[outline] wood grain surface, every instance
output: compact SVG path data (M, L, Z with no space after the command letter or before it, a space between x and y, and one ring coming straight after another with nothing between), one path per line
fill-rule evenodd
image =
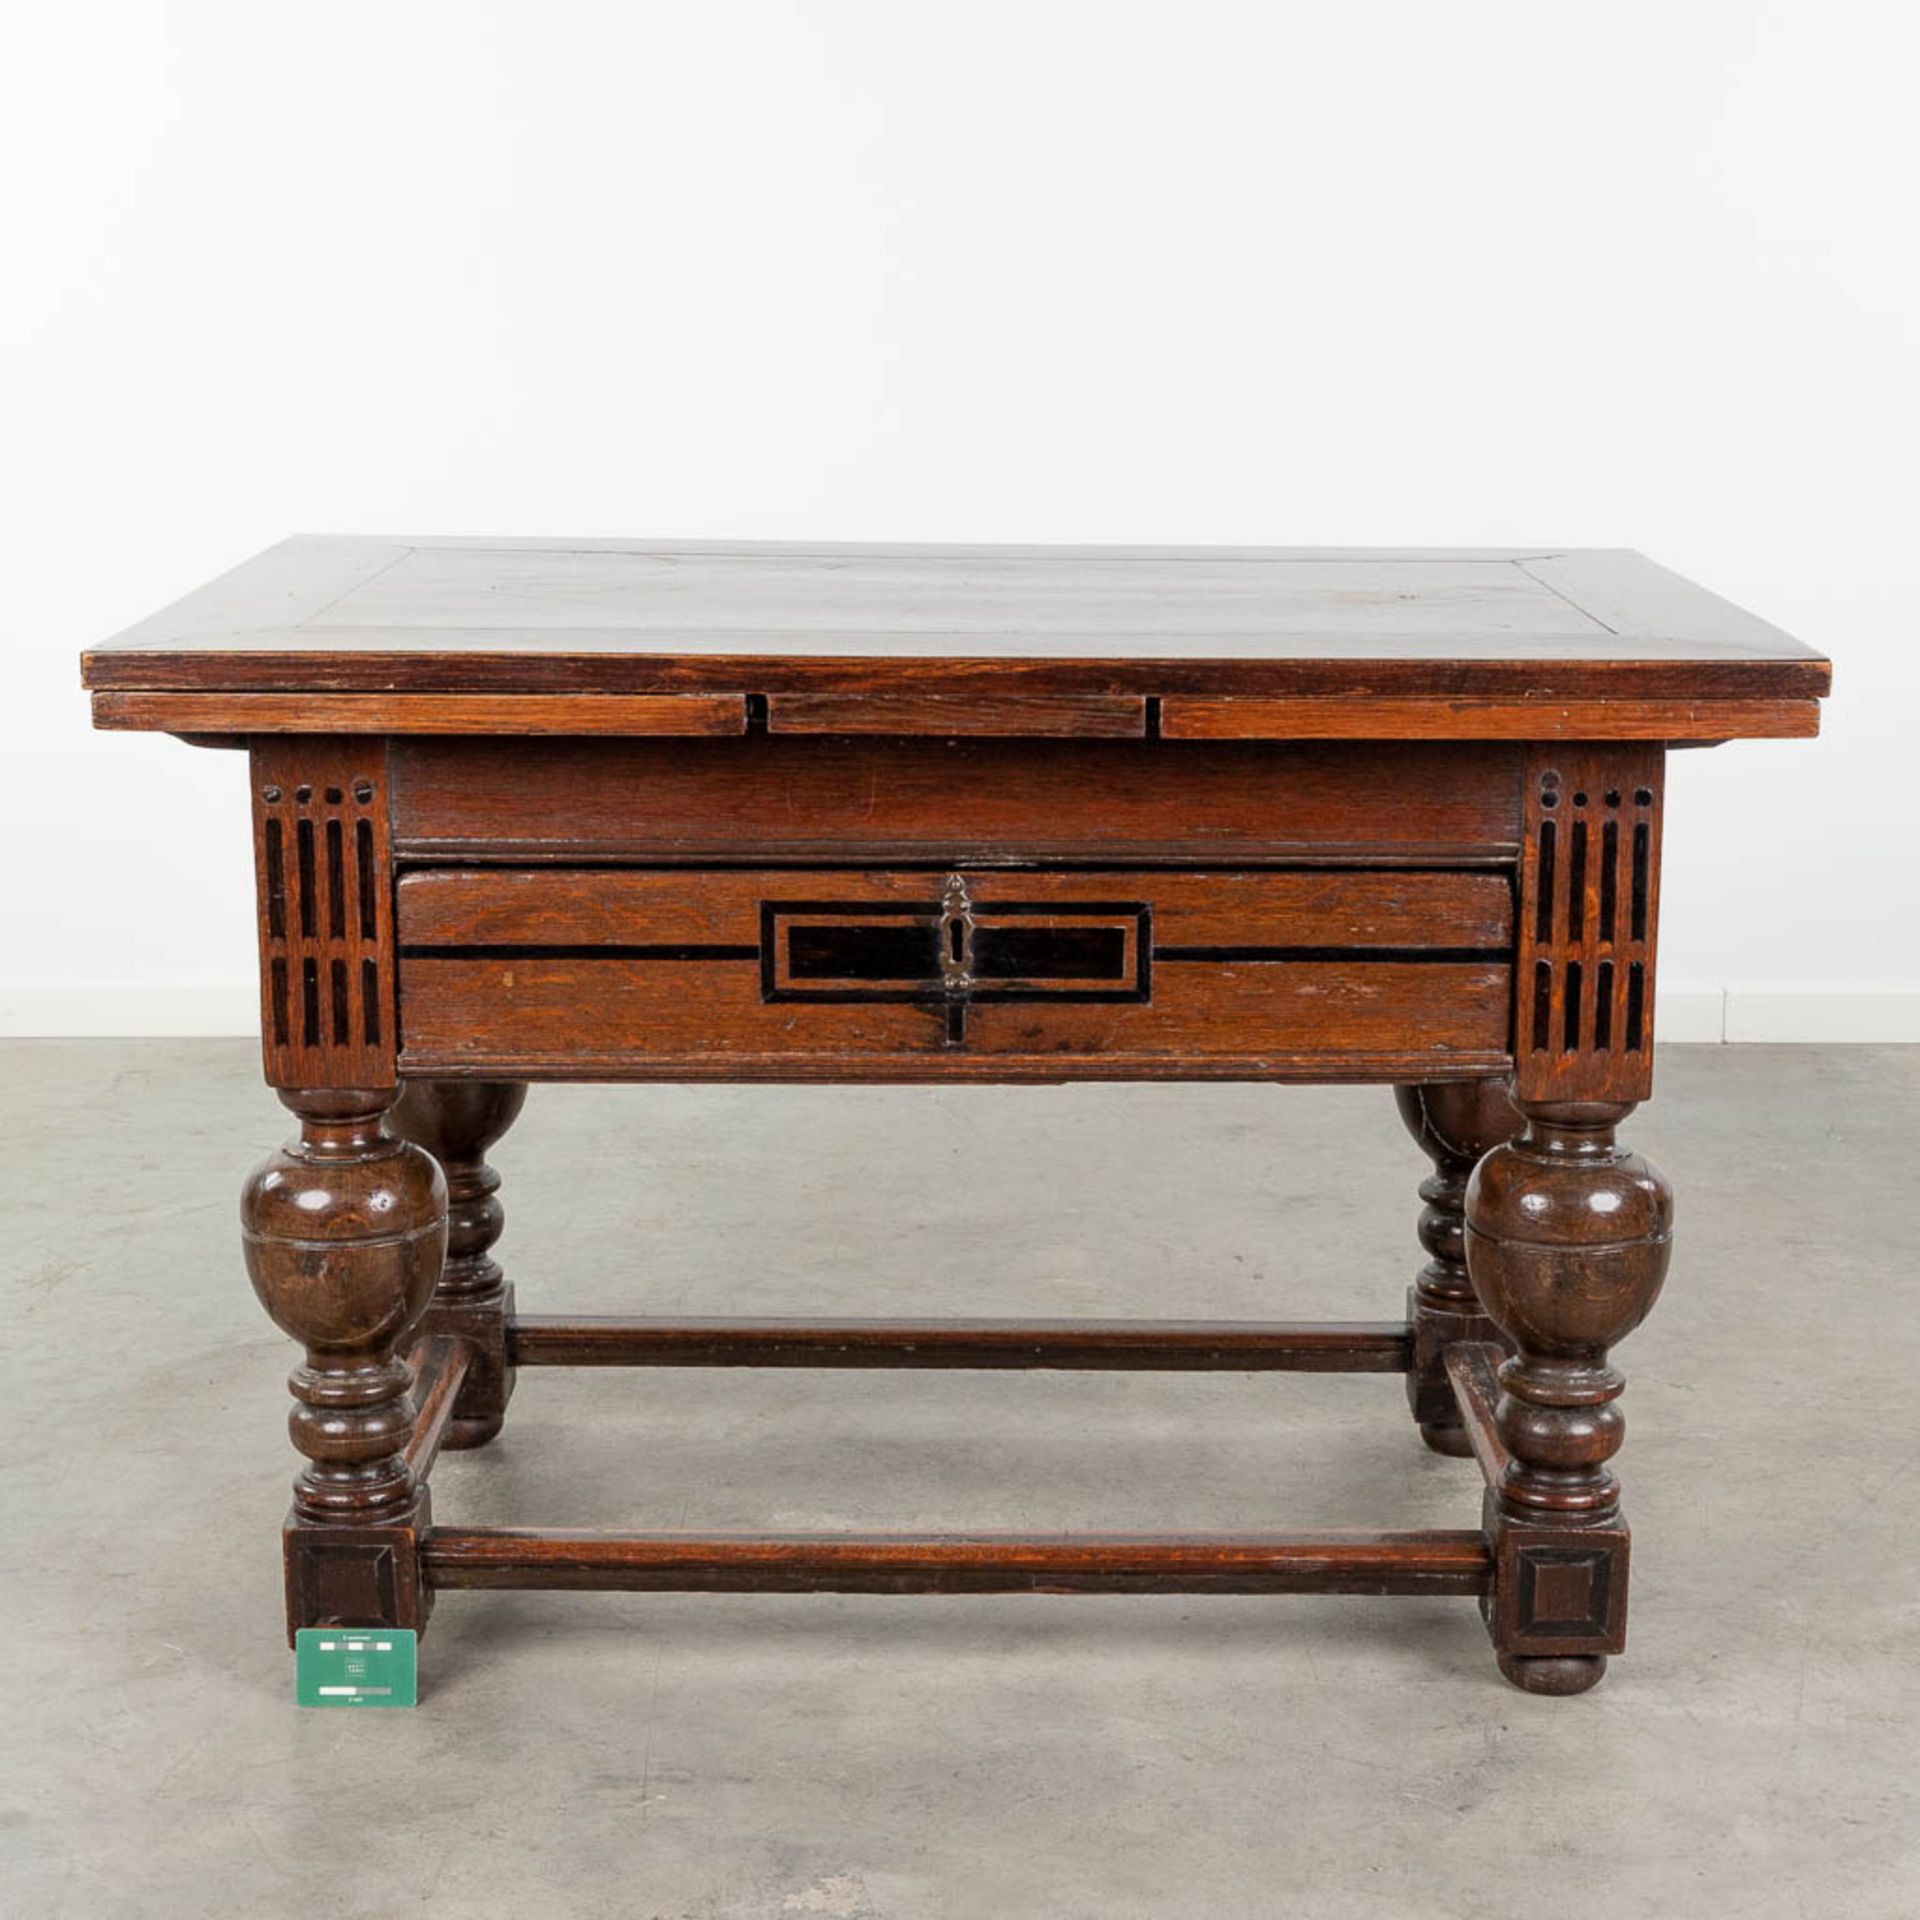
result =
M1425 865L1511 859L1519 846L1521 749L1516 745L1186 743L1068 739L1043 743L751 736L730 741L396 740L391 751L395 848L407 860L824 860L881 864L897 859L976 864L1054 858L1187 861L1396 859Z
M938 907L942 879L936 872L815 869L452 868L416 870L401 877L396 892L398 937L404 948L483 946L758 945L764 902L785 899ZM1505 876L1479 872L1332 871L1244 872L1111 870L1008 872L990 869L966 874L970 897L984 911L1001 902L1071 904L1080 901L1138 900L1150 910L1155 944L1161 948L1288 947L1505 949L1512 935L1512 889Z
M83 658L99 725L218 736L288 726L287 710L249 695L361 695L372 705L333 706L324 724L338 731L662 732L666 716L600 703L609 696L716 695L763 711L774 731L981 735L1153 733L1160 699L1268 699L1264 710L1175 709L1167 737L1434 738L1620 737L1705 740L1811 731L1828 664L1789 636L1636 554L1620 551L881 547L305 538L272 549ZM484 695L560 701L488 717ZM1529 717L1558 705L1566 715L1529 728Z

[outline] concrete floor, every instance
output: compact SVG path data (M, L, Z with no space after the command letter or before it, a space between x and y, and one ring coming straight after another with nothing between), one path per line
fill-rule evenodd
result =
M1665 1301L1624 1350L1631 1434L1621 1462L1637 1537L1633 1647L1596 1694L1536 1701L1499 1683L1471 1602L1435 1600L446 1595L422 1649L423 1704L413 1714L297 1711L278 1625L277 1538L288 1471L282 1380L291 1357L241 1279L234 1214L243 1171L286 1130L245 1043L94 1042L0 1048L11 1140L0 1165L5 1342L0 1610L13 1668L0 1747L0 1913L13 1916L658 1916L1309 1916L1309 1920L1523 1916L1911 1916L1920 1911L1913 1427L1920 1321L1912 1231L1920 1049L1674 1049L1632 1136L1676 1181L1682 1239ZM1084 1087L1054 1091L540 1089L505 1147L506 1260L528 1309L1394 1316L1410 1268L1417 1157L1381 1091ZM441 1519L729 1527L1471 1525L1476 1474L1418 1446L1395 1378L545 1372L524 1377L502 1441L435 1471Z

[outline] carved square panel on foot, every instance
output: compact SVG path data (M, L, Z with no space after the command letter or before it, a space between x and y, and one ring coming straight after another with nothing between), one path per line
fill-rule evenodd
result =
M430 1518L430 1504L424 1491L405 1523L375 1526L315 1526L290 1517L283 1531L289 1645L298 1629L314 1627L425 1629L433 1596L423 1577L419 1545Z
M1619 1653L1625 1646L1630 1535L1624 1523L1592 1527L1538 1527L1502 1520L1492 1494L1487 1499L1487 1523L1494 1554L1494 1578L1481 1604L1491 1637L1501 1653L1531 1657Z

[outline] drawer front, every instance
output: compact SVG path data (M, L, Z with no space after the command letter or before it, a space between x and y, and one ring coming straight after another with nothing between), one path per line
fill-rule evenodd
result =
M1069 739L1035 743L1001 739L914 740L773 734L723 740L398 740L393 745L392 838L401 860L732 862L852 863L872 868L936 862L1190 862L1220 868L1298 860L1445 867L1518 858L1522 751L1511 743L1301 743Z
M484 1071L605 1078L848 1078L1375 1077L1501 1070L1509 1043L1512 911L1510 880L1499 873L1331 870L1267 872L827 870L677 871L483 868L408 872L398 885L403 1072Z

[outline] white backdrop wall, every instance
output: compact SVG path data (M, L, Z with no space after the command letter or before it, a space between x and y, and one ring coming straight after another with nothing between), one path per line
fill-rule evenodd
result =
M1678 756L1672 779L1662 1025L1667 1037L1920 1037L1920 866L1908 826L1920 712L1911 553L1919 524L1920 285L1910 203L1920 170L1909 11L1842 0L1610 5L1054 0L377 4L84 4L8 9L0 43L0 636L5 642L0 1027L17 1032L242 1032L253 1021L244 783L234 756L87 732L77 650L291 530L1064 541L1635 545L1833 652L1839 672L1824 739Z

